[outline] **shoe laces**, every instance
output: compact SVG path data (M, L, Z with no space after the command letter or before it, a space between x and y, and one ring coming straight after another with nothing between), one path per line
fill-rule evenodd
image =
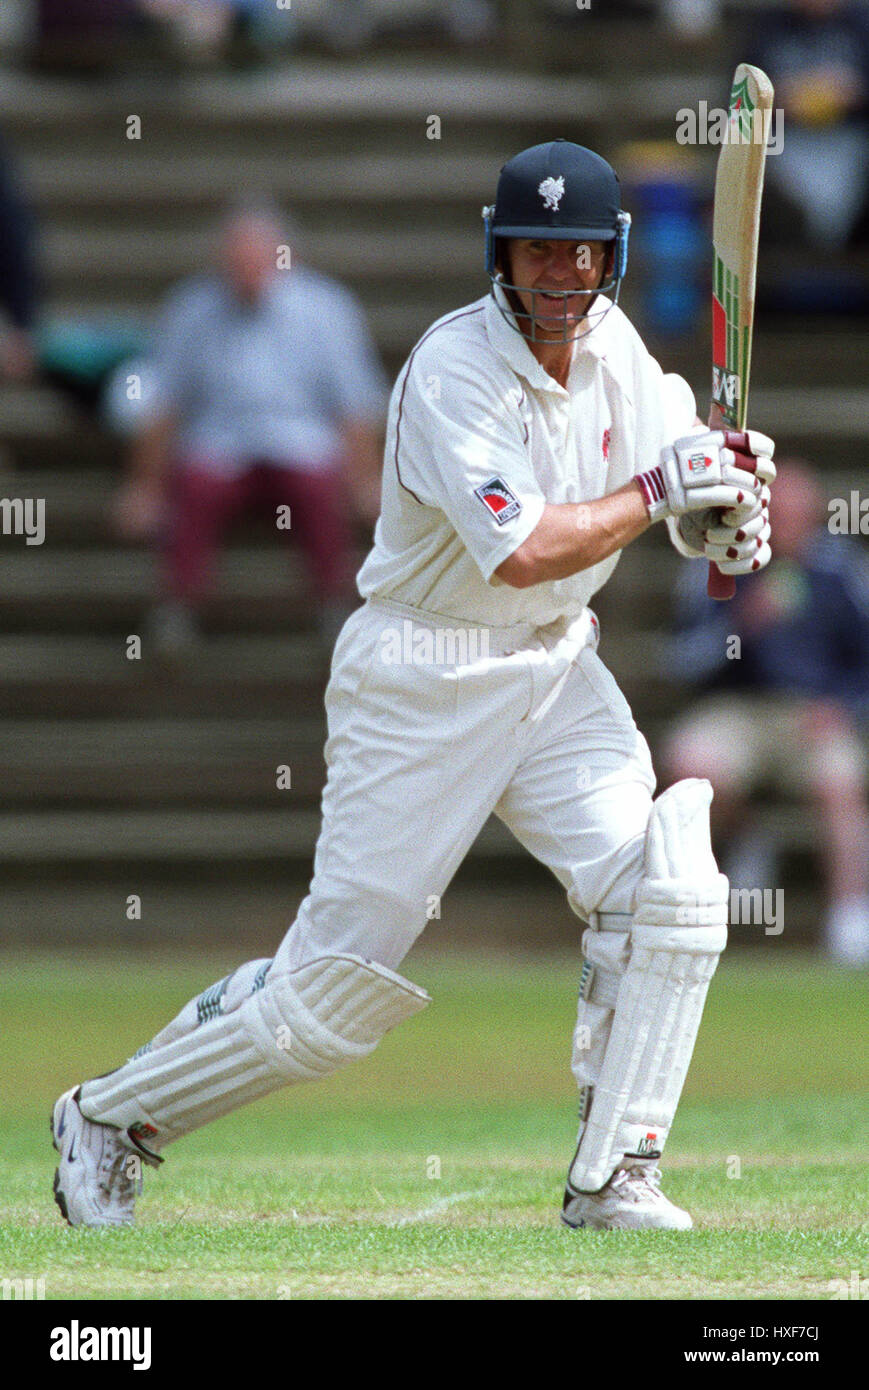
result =
M141 1162L130 1148L120 1141L107 1126L103 1138L103 1148L99 1165L100 1185L107 1195L123 1208L132 1208L136 1194L142 1193L143 1183L141 1168ZM127 1168L127 1161L132 1158L136 1160L135 1177L131 1176Z
M627 1193L636 1201L652 1198L660 1199L662 1195L660 1191L661 1170L655 1167L620 1169L611 1180L611 1188Z

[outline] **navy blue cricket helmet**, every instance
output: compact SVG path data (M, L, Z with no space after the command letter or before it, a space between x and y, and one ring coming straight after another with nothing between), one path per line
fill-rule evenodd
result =
M614 171L605 159L588 149L561 138L522 150L501 168L494 204L483 209L486 234L486 270L494 291L496 284L506 291L536 293L532 288L509 284L498 264L498 238L538 238L543 240L600 241L615 243L608 279L597 287L595 294L612 294L615 304L627 266L630 215L620 208L620 184ZM530 317L530 331L523 334L535 338L535 324L550 319L554 328L561 322L565 340L569 340L566 330L580 321L566 314L566 301L561 315L537 314L534 301ZM515 299L513 313L507 312L495 294L496 302L509 323L522 332L515 320L515 307L521 307ZM611 305L593 316L596 322ZM571 296L565 291L564 302Z

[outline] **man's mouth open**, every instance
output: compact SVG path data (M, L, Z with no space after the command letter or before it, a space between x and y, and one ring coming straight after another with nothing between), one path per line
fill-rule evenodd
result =
M580 290L558 291L549 291L537 290L537 295L548 302L557 303L566 303L573 299L580 297L583 292Z

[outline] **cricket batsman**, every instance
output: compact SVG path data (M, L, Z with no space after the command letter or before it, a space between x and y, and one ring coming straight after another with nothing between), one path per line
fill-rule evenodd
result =
M774 443L761 433L707 431L685 380L663 373L616 302L627 265L629 226L614 170L594 152L561 139L523 150L502 167L494 205L483 209L490 293L439 320L416 344L391 393L380 519L357 585L365 602L347 621L336 644L326 696L328 773L311 888L274 958L250 961L204 991L124 1065L70 1089L56 1101L51 1127L60 1158L54 1185L57 1203L71 1225L129 1225L144 1163L157 1167L169 1142L281 1086L315 1079L371 1052L385 1033L429 1004L427 993L396 971L425 925L427 904L441 896L491 812L557 877L585 928L572 1068L581 1094L578 1143L568 1170L561 1218L569 1227L687 1229L692 1218L663 1195L659 1165L689 1065L709 984L726 939L728 884L713 858L709 828L710 784L698 778L679 782L657 797L649 749L618 686L596 653L600 626L588 603L612 574L622 549L659 521L683 557L715 560L726 574L748 574L770 560L768 505Z

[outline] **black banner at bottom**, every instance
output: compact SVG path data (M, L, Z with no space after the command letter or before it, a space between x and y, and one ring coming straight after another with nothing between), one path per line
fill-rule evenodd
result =
M498 1302L471 1301L451 1304L417 1300L403 1303L399 1322L392 1307L380 1322L382 1305L372 1301L186 1302L3 1302L7 1357L11 1342L22 1370L52 1379L84 1371L91 1376L102 1366L113 1373L231 1375L239 1358L292 1370L303 1351L310 1375L321 1358L331 1376L343 1369L374 1374L390 1348L423 1356L428 1379L441 1363L447 1376L479 1367L480 1374L518 1376L517 1353L520 1346L550 1370L554 1363L576 1373L600 1358L618 1375L657 1376L676 1367L808 1367L828 1374L860 1367L866 1315L859 1298L838 1301L722 1302ZM458 1343L450 1332L459 1325L464 1335Z

